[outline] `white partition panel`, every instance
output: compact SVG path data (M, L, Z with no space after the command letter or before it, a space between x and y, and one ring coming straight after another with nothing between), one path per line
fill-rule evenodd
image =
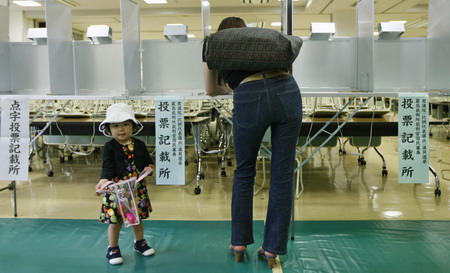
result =
M127 0L121 0L121 11L122 31L123 49L125 86L124 95L138 95L141 91L141 81L140 48L140 23L139 6L134 2Z
M0 92L10 91L10 63L9 42L9 10L7 6L0 4Z
M450 7L450 0L430 0L429 3L428 30L427 71L427 88L431 90L445 90L448 92L450 88L450 19L449 13Z
M47 0L45 3L46 16L47 36L47 40L49 55L50 79L51 93L59 95L74 95L75 93L74 66L72 36L71 13L71 9L68 7L53 0Z
M358 41L357 46L357 75L358 89L361 91L366 91L373 92L374 86L373 77L374 79L373 64L373 59L374 41L373 37L374 25L374 0L360 0L357 4L357 37Z
M26 43L11 43L10 51L11 69L10 71L11 75L11 90L17 93L40 94L46 94L50 93L48 46L44 45L35 46L28 42Z
M115 41L111 44L100 44L96 45L86 41L74 41L75 59L75 64L77 95L111 95L118 96L122 95L125 84L124 85L123 61L124 61L121 41Z
M304 37L304 42L299 55L293 65L293 74L299 85L303 91L327 91L325 92L336 91L354 90L357 88L356 73L356 38L336 38L332 41L326 41L310 40Z
M211 34L211 30L210 13L211 15L210 8L210 4L208 0L202 0L201 2L201 6L202 24L202 29L203 37L210 36Z
M202 59L201 55L202 49L202 40L190 40L184 43L173 43L163 40L156 40L154 41L143 41L143 77L144 87L146 92L155 93L172 90L204 90L202 63Z
M375 40L374 49L374 84L375 92L405 92L424 91L426 88L426 54L427 42L425 38L403 38L396 40Z

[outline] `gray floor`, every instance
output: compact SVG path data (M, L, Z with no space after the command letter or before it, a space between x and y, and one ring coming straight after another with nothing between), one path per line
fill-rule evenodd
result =
M442 129L433 129L434 134L430 141L430 161L440 177L442 194L439 198L434 196L435 184L431 173L428 184L410 185L397 184L398 157L397 152L397 138L392 137L384 138L379 149L386 156L388 177L381 176L381 160L371 148L366 155L367 166L359 166L357 162L356 149L347 145L347 155L340 155L337 147L321 150L303 169L303 194L295 202L295 219L299 221L295 234L296 242L306 242L309 246L307 250L292 245L288 255L280 258L283 266L276 269L288 272L306 272L310 264L307 259L315 251L325 251L315 258L327 257L332 264L334 255L322 256L327 250L336 251L336 247L325 242L336 238L349 245L339 245L339 249L346 249L345 266L350 266L352 261L358 261L351 255L358 255L362 251L369 255L378 250L382 256L376 256L374 261L380 262L380 257L386 257L385 253L391 246L387 243L377 243L378 238L384 242L394 241L400 247L396 251L406 251L410 245L409 241L417 243L419 248L430 255L425 257L425 265L435 263L435 270L423 272L439 272L440 267L449 265L438 256L445 251L446 244L439 244L448 240L442 232L442 225L447 226L450 219L450 143ZM86 247L83 243L77 244L72 238L78 232L89 233L90 229L84 230L84 225L73 225L74 229L64 229L48 219L62 220L85 219L96 237L88 243L93 245L92 251L85 254L95 256L94 260L105 266L104 253L106 246L106 227L96 222L101 201L93 192L99 177L102 157L97 152L87 156L74 155L74 159L59 163L57 153L53 153L55 175L48 178L45 164L38 158L33 159L29 181L17 182L18 221L11 224L13 213L12 191L0 191L0 216L3 230L14 230L15 237L1 243L10 246L16 239L22 243L14 246L15 252L2 252L1 262L7 256L21 257L23 250L33 245L46 245L40 235L46 227L57 228L65 239L83 252ZM191 146L187 151L190 163L186 170L186 186L156 186L153 177L149 181L150 195L154 210L146 226L146 236L153 236L160 225L158 220L199 222L204 221L229 221L233 167L226 167L227 177L221 177L216 155L204 155L204 167L205 179L201 181L202 194L194 195L196 169ZM363 232L350 231L346 234L344 227L363 220L372 223L368 243L377 246L372 252L370 247L353 245L353 239L358 241L366 238ZM267 206L269 185L254 197L254 220L264 220ZM229 240L229 231L226 224L220 229L202 232L208 236L219 232L220 239L215 253L223 253L226 260L230 258L226 252ZM26 219L44 221L42 226L32 226L33 235L23 237L21 221ZM419 258L405 254L387 262L389 266L406 259L417 262ZM326 267L314 272L346 272L335 263L336 267ZM262 163L258 164L257 186L263 182ZM331 221L341 221L343 226L335 230L329 229ZM182 256L185 246L180 246L183 251L165 254L172 258ZM201 231L193 227L193 239L204 240L195 233ZM165 238L156 237L151 243L157 245ZM252 265L258 261L252 252L250 261ZM422 272L416 262L412 272ZM6 186L10 181L0 181L0 188ZM405 221L393 230L390 225ZM374 236L378 231L382 231L383 237ZM255 251L260 245L254 244L251 251ZM374 271L364 272L403 272L399 271ZM196 257L200 263L209 261ZM39 249L32 248L39 257ZM362 263L371 267L374 263ZM303 271L291 271L300 267ZM235 271L240 272L238 267L233 267ZM265 175L271 175L268 168ZM304 157L311 153L308 149ZM162 248L163 253L168 249Z

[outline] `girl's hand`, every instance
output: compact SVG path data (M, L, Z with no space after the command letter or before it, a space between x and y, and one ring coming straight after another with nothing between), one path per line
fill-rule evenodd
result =
M95 188L96 188L96 194L98 196L101 194L97 192L97 190L100 190L103 184L107 183L109 180L107 179L101 179L97 184Z
M143 172L145 172L149 170L151 171L149 175L150 176L152 175L155 168L156 167L152 164L148 165L148 166L144 168Z

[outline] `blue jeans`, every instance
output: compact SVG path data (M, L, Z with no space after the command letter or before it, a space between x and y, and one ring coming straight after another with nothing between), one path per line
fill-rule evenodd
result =
M253 218L253 198L256 169L256 163L259 149L264 135L267 129L271 127L271 145L272 149L270 188L268 209L265 226L264 241L262 246L265 250L274 254L286 254L290 220L293 198L293 179L297 138L298 138L302 117L302 107L300 90L295 80L291 77L282 79L278 77L249 82L239 85L233 92L234 105L233 116L233 135L235 154L237 164L234 177L232 200L232 232L231 245L248 245L254 243L252 226Z

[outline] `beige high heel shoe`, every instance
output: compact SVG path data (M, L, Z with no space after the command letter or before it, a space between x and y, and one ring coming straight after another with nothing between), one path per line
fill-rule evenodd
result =
M267 262L268 268L273 268L275 263L275 261L277 257L277 255L269 255L265 254L265 250L261 247L258 251L258 256L260 259L268 261Z
M246 250L246 248L243 250L236 250L234 247L236 246L230 245L229 251L230 253L231 254L235 256L235 262L241 262L242 260L242 258Z

